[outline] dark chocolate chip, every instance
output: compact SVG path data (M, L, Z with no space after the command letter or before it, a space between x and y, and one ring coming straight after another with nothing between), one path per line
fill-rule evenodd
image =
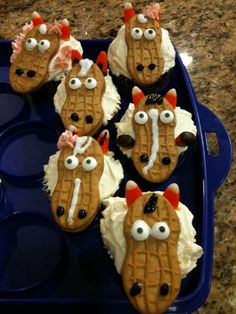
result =
M147 163L149 160L149 159L148 155L144 154L143 153L140 157L140 161L143 163Z
M87 115L85 119L87 124L89 124L93 123L93 117L91 115Z
M135 282L130 290L130 294L131 296L135 296L141 293L141 292L143 285L142 283L136 282L136 284Z
M87 216L87 212L84 210L80 210L78 216L79 219L83 219Z
M190 132L182 132L180 135L181 141L187 146L188 146L194 142L195 142L196 138L194 134Z
M161 105L163 101L163 96L162 96L158 94L152 94L148 95L148 96L145 103L147 105L151 104L155 104L158 103L156 104Z
M162 159L162 163L165 165L169 165L171 163L171 159L169 157L165 157Z
M117 144L122 147L129 149L133 148L134 144L135 146L135 141L131 136L127 135L120 135L117 139Z
M64 208L60 206L58 206L56 212L58 217L62 216L64 213Z
M138 72L143 71L144 67L142 64L138 64L136 67L137 71L140 71Z
M169 291L169 285L165 283L161 285L160 290L160 294L161 296L165 296L168 295Z
M21 76L24 72L22 69L18 68L15 70L15 74L19 76Z
M148 68L150 69L148 70L152 70L151 71L155 69L156 65L152 63L150 64L149 64Z
M36 72L34 70L30 70L27 72L27 76L31 78L35 76Z
M77 122L79 119L79 117L77 113L72 113L70 117L73 121Z
M144 208L144 213L151 213L155 211L156 209L156 204L158 199L157 194L153 193L146 204Z

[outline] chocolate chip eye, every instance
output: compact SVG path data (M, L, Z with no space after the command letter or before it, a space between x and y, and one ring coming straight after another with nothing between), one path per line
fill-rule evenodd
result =
M23 75L24 71L20 68L18 68L15 70L15 74L19 76Z
M71 119L72 120L76 122L79 121L79 117L77 113L72 113L70 117Z
M96 168L97 164L97 160L93 157L88 157L84 159L82 163L82 165L83 169L87 172L89 172Z
M174 115L172 111L168 110L165 110L161 112L160 116L160 120L164 123L166 124L172 122L174 118Z
M147 163L149 160L149 159L148 155L144 154L143 153L140 157L140 161L143 163Z
M64 167L65 165L66 169L71 170L75 169L78 166L79 162L78 158L76 156L70 155L72 156L67 157L64 162Z
M170 233L170 230L166 222L157 222L152 226L151 233L152 237L158 240L164 240L168 238Z
M93 122L93 118L92 115L87 115L85 119L87 124L91 124Z
M75 90L81 87L82 83L81 82L78 78L71 78L68 85L69 85L70 89Z
M88 89L94 89L97 85L97 80L93 78L87 78L85 82L85 87Z
M168 157L164 157L162 160L163 165L169 165L171 163L171 159Z
M139 112L135 113L134 118L135 122L141 125L145 124L148 120L148 116L146 112L142 111L137 111Z
M58 206L56 212L57 216L59 217L63 215L64 213L64 208L60 206Z
M133 224L131 228L131 236L132 236L134 240L139 241L143 241L147 239L150 233L150 228L145 221L141 220L136 220Z
M156 32L152 29L146 29L144 32L144 37L148 40L153 40L156 36Z
M143 34L142 30L139 28L133 28L131 31L131 36L134 40L138 40L141 39L141 38Z
M141 72L142 70L143 72L144 66L142 64L138 64L136 67L137 71Z
M37 45L37 40L34 38L29 38L28 40L27 38L26 45L25 43L26 48L28 51L32 51Z
M38 45L38 48L41 53L43 53L47 51L50 47L50 42L48 40L44 39L45 40L41 40Z

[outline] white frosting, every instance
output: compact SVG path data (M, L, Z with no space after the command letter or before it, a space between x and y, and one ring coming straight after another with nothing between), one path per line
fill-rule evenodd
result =
M73 151L73 155L82 154L86 151L91 144L92 142L92 137L85 136L79 137L77 135L76 139L76 143Z
M175 112L176 120L176 126L174 131L175 133L175 138L176 138L183 132L190 132L194 134L196 137L197 131L197 130L192 119L192 114L189 112L179 107L176 107L174 111ZM117 129L117 137L121 135L129 135L134 139L135 139L135 135L132 122L133 117L135 109L134 103L130 103L125 113L119 122L115 124ZM121 147L120 148L123 153L129 157L131 157L132 149L127 150ZM188 147L181 147L177 146L177 149L179 154L188 149L186 148Z
M81 45L80 42L71 36L69 40L64 40L60 39L59 46L59 48L56 54L52 59L50 62L48 72L48 77L47 81L56 80L62 80L67 73L72 67L71 55L69 53L65 61L65 63L66 61L68 65L65 69L61 69L55 68L56 61L58 57L63 59L63 53L62 55L61 49L67 47L67 46L72 50L78 50L81 55L83 54L83 50Z
M107 198L115 193L118 189L120 183L124 176L123 169L119 160L115 160L112 156L111 152L107 153L109 154L104 155L104 168L103 173L100 179L99 184L100 200ZM60 156L60 151L50 157L47 165L44 165L44 170L45 174L44 179L44 190L48 190L50 192L50 196L52 196L56 186L58 178L58 168L57 168L59 156Z
M102 213L104 218L100 219L100 229L104 243L111 257L114 258L114 263L118 273L121 273L126 253L126 243L123 231L124 218L125 218L127 211L126 201L125 198L111 197L104 201L106 208ZM203 252L201 247L195 243L196 232L192 225L193 215L185 205L179 202L179 206L176 212L180 221L180 233L177 250L178 259L180 263L181 275L183 279L192 269L196 267L197 260L202 256ZM163 192L155 192L161 194Z
M127 45L125 39L125 24L119 30L117 35L110 45L107 53L108 59L109 64L113 74L117 76L122 75L126 77L131 79L126 66L128 50ZM162 28L161 29L162 33L161 52L163 56L164 60L164 66L162 74L167 72L175 66L175 51L170 39L168 31Z
M79 63L81 68L80 69L79 73L78 74L79 77L83 77L87 76L90 69L93 64L93 61L88 59L81 59Z
M81 180L78 178L77 177L74 181L74 187L73 194L70 207L69 209L68 218L68 224L71 225L73 224L74 220L73 221L73 216L75 211L78 200L79 190L80 192Z
M105 90L104 94L102 98L102 106L104 115L103 122L104 125L107 125L108 121L111 120L115 113L119 110L120 106L120 96L114 84L113 84L111 76L110 76L108 72L107 75L103 78L105 78ZM66 98L65 78L64 78L57 88L57 90L54 96L54 101L55 111L59 114L61 114L62 108L65 102Z

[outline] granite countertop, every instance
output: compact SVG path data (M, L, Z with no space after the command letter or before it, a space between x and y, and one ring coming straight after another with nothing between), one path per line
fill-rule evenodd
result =
M198 100L215 113L224 124L230 135L235 155L236 139L236 47L235 43L236 33L236 1L230 0L161 0L161 25L169 31L172 40L179 52L187 54L192 61L187 68L191 78ZM5 1L0 0L0 39L14 39L15 35L19 33L22 25L30 20L32 11L36 10L43 16L45 21L57 19L68 18L71 24L72 34L77 38L113 38L123 23L122 10L122 5L121 1L107 0L68 1L58 0L36 0ZM213 276L210 294L204 305L199 309L197 313L236 313L236 243L235 239L236 221L236 164L234 160L227 179L215 194L215 246ZM133 1L136 10L140 11L150 1Z

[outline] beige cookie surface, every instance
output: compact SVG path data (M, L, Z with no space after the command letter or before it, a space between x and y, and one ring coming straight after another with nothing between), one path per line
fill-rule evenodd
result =
M147 193L136 200L129 209L124 222L124 230L127 246L127 253L122 271L122 278L125 291L131 303L140 313L147 314L154 314L163 313L171 304L177 296L180 288L181 277L179 264L177 256L177 246L180 230L179 221L174 209L167 199L161 196L153 193Z
M48 76L48 69L50 61L56 53L59 47L59 36L55 33L49 34L47 33L42 35L39 31L39 26L35 26L24 39L22 43L22 49L16 59L11 65L9 75L9 80L12 87L16 92L23 93L27 93L32 92L36 90L42 86L45 82ZM39 46L44 47L48 46L49 41L50 47L43 52L39 50ZM34 47L29 51L26 47L26 45ZM34 46L35 39L38 45Z
M164 60L161 51L162 32L159 23L153 19L147 18L147 23L140 23L138 20L138 15L134 15L125 26L125 38L128 50L127 59L127 68L133 80L142 85L150 85L154 83L159 79L162 74L164 66ZM133 33L138 32L137 29L141 31L142 35L139 39L135 39ZM153 38L154 39L148 39L146 38ZM153 35L155 32L155 36Z
M151 182L161 182L168 178L175 168L178 161L178 154L175 142L175 136L174 132L176 123L175 113L173 108L164 97L160 105L157 102L157 97L155 94L151 94L141 100L136 107L133 118L133 126L135 134L135 144L133 148L131 157L137 170L142 177ZM170 116L174 119L167 118L165 123L165 114ZM167 123L168 119L172 121L168 122Z
M70 70L67 76L65 81L66 95L66 99L61 112L61 117L63 123L66 129L71 125L75 126L81 135L92 135L96 133L101 126L103 121L103 117L102 98L105 91L105 82L104 77L101 71L97 65L93 64L89 70L86 76L81 77L79 74L81 67L79 63ZM81 82L81 86L76 89L72 89L70 86L73 79L77 79ZM96 79L96 86L90 89L86 87L91 79Z
M51 209L54 217L59 226L64 230L70 232L77 232L83 230L92 222L96 215L99 205L100 198L99 191L99 181L103 172L104 162L104 157L100 145L95 140L90 137L81 137L87 140L84 143L80 144L81 138L77 138L77 146L79 149L84 147L87 150L80 152L82 151L76 153L76 145L74 149L67 147L61 151L58 162L58 178L56 186L51 198ZM68 169L68 167L72 167L74 169Z

